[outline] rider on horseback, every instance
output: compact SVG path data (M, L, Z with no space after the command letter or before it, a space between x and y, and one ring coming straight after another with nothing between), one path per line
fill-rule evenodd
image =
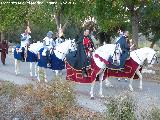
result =
M65 40L65 39L62 28L61 29L61 24L60 27L56 36L56 38L54 38L54 39L56 46L57 46L64 42Z
M94 50L95 49L94 46L93 42L89 35L89 30L85 30L83 36L81 36L79 40L77 42L78 46L77 47L77 51L79 55L78 54L79 58L79 61L80 65L82 68L82 75L85 77L87 77L87 73L86 68L89 67L90 63L90 61L92 53Z
M55 44L52 38L53 32L51 31L50 30L47 34L47 35L43 40L44 47L43 54L46 54L47 62L47 67L51 67L50 60L50 56L49 58L50 54L50 50L55 47Z
M121 71L122 69L122 72L125 66L125 62L128 57L129 59L129 54L130 48L128 44L128 37L129 33L130 32L126 31L124 33L116 43L117 44L119 44L121 48L122 52L122 54L120 58L120 64L119 67Z
M26 28L25 33L22 33L20 37L21 41L21 45L22 55L21 53L22 57L22 61L24 61L27 56L26 55L25 51L29 50L28 49L29 43L30 45L30 40L28 40L32 37L28 34L31 33L29 26L27 26L27 30Z

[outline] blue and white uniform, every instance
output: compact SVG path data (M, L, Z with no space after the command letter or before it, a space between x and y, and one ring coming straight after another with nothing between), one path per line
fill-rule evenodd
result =
M124 32L122 30L121 32L120 30L119 35L115 40L115 44L123 35L124 37Z
M55 44L52 38L53 33L54 32L50 31L46 34L48 35L43 39L44 47L45 49L49 50L54 47L54 43Z
M24 33L23 34L22 33L20 37L21 41L21 48L24 47L25 48L28 44L29 46L31 36L27 33L28 34Z

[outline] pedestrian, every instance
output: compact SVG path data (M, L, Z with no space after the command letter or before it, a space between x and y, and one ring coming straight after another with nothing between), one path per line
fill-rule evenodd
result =
M6 54L8 54L8 42L5 40L3 40L1 44L1 50L2 48L1 53L1 61L3 65L7 64L5 62L6 58Z

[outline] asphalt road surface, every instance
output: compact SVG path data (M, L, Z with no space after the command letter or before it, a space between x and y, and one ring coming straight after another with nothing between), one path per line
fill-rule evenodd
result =
M133 83L134 92L129 92L128 86L129 82L128 81L120 80L122 81L117 81L117 79L112 79L110 80L114 86L113 88L106 88L104 84L103 87L103 92L104 96L108 97L112 96L116 96L124 93L127 92L133 96L138 103L139 105L143 105L144 108L153 104L153 103L158 105L159 107L160 105L160 86L158 83L149 81L143 80L143 90L138 90L139 80L135 80ZM34 82L38 80L34 77L30 77L29 72L29 63L22 63L21 61L20 68L20 75L16 75L14 71L14 60L13 55L9 54L8 56L7 54L6 65L2 65L2 63L0 63L0 80L4 80L11 81L17 84L23 84L32 83L36 83ZM95 98L94 100L90 100L90 96L89 94L90 88L90 84L76 84L75 89L76 94L77 102L80 106L86 107L94 111L103 112L107 111L106 110L106 108L104 104L105 101L99 97L98 98L99 85L98 81L95 86L94 93L95 91ZM52 80L55 75L55 73L51 70L47 69L47 76L48 80ZM65 79L65 70L63 70L63 76Z

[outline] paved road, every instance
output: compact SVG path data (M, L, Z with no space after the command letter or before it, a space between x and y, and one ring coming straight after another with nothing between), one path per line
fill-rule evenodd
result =
M8 55L7 58L6 64L4 67L0 62L0 80L6 80L16 82L14 83L18 84L35 83L36 79L37 78L31 77L29 77L29 63L21 63L21 71L20 69L21 74L17 76L15 75L14 70L14 62L13 55ZM139 81L137 80L133 82L133 86L135 90L134 92L130 92L134 97L137 100L138 104L142 105L145 107L150 105L154 103L160 105L160 86L158 83L152 82L147 81L143 80L143 88L144 88L141 92L138 88ZM95 93L96 99L94 100L90 100L89 94L90 88L90 84L77 84L75 87L77 102L79 105L84 106L93 110L97 111L102 112L106 111L106 108L104 104L104 100L99 98L98 95L99 85L97 81L95 88ZM115 79L111 79L112 84L113 82L114 88L105 88L105 86L103 86L103 94L108 97L111 96L116 96L127 91L128 91L128 82L122 80L119 82ZM52 70L47 69L47 76L49 80L52 80L55 74ZM65 78L65 69L63 72Z

